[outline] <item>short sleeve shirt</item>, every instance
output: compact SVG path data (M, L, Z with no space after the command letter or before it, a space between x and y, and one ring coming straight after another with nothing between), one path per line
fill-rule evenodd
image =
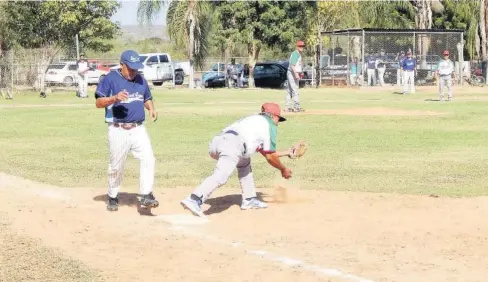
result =
M152 99L152 95L147 82L141 75L137 74L133 81L129 81L121 74L119 70L115 70L108 73L100 82L97 87L94 98L109 97L116 95L123 90L127 91L128 95L128 99L125 101L117 102L105 108L105 121L108 123L114 122L121 123L130 123L143 122L145 118L144 102Z
M246 152L244 157L251 157L254 153L259 152L271 153L276 151L276 146L277 126L272 119L265 115L255 114L257 115L252 115L239 120L222 130L222 134L230 129L236 132L242 137L246 147Z
M443 60L443 59L438 62L437 69L440 75L451 75L454 71L454 65L452 61L448 59L449 60Z
M84 60L78 60L77 63L77 69L79 72L84 71L87 69L88 69L88 61L83 59Z
M370 69L375 69L376 67L376 58L373 56L369 56L367 59L367 68Z
M291 71L291 65L295 65L295 68L296 72L302 72L302 58L300 53L296 50L292 52L289 59L289 68Z
M402 63L402 69L408 71L413 71L415 69L416 65L416 60L413 58L405 58Z

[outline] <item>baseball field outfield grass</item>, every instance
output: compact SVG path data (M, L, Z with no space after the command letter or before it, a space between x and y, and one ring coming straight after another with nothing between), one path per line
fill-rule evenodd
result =
M278 147L284 150L300 139L308 141L309 149L304 158L296 161L284 160L294 172L293 181L303 189L315 189L465 196L488 195L488 117L486 88L456 88L453 102L438 102L435 88L421 89L414 95L398 95L395 88L377 88L373 90L347 89L301 89L302 106L308 111L298 114L286 114L288 121L279 125ZM16 93L14 100L0 100L0 171L38 181L65 187L106 187L108 151L103 109L95 109L95 98L77 99L72 92L54 92L44 99L34 92ZM213 170L214 162L207 154L208 141L223 127L246 115L258 112L262 103L268 101L283 103L285 91L273 90L196 90L155 88L153 94L159 117L157 122L146 122L156 157L156 189L170 189L183 186L195 186ZM269 187L280 173L267 164L260 155L253 157L253 169L257 187ZM139 162L129 156L125 169L123 190L138 191ZM237 187L238 182L235 174L227 185Z

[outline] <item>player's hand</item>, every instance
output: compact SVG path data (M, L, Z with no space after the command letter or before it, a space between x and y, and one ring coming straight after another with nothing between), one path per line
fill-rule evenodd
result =
M124 101L128 99L128 92L124 90L121 91L116 95L115 96L117 102L120 101Z
M292 177L292 173L291 169L287 168L285 168L281 170L281 174L283 178L288 179Z
M157 111L150 111L149 114L150 117L153 121L154 122L157 120L158 116L158 115Z
M300 75L296 73L295 76L295 77L298 81L300 79Z

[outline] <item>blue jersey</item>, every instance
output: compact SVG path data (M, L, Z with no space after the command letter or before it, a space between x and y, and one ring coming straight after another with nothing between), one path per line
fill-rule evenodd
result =
M376 58L373 56L369 56L371 57L368 57L366 61L367 65L367 68L370 69L375 69L376 67Z
M130 123L143 122L145 119L144 103L152 98L151 92L146 80L140 75L138 73L132 82L123 77L119 70L115 70L109 72L100 82L97 87L95 94L95 98L108 97L116 95L121 91L125 89L128 94L128 99L125 101L119 101L105 108L105 121L108 122Z
M415 69L416 65L416 60L413 58L405 58L402 63L401 65L403 70L409 71L413 71Z

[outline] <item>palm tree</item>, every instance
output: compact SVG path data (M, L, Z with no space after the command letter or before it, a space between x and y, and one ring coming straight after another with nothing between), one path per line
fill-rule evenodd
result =
M488 21L487 12L488 14L488 1L482 0L481 0L479 4L479 25L481 57L482 60L486 60L488 59L487 50L487 40L486 36L487 34L486 25Z
M212 10L210 4L206 1L189 0L179 1L173 1L154 0L150 1L140 1L138 8L138 18L140 23L150 22L161 10L169 2L167 17L166 21L170 38L174 41L177 46L184 48L188 51L187 55L190 62L190 78L189 85L190 89L194 89L194 67L202 69L206 57L208 53L209 43L208 38L211 28Z

